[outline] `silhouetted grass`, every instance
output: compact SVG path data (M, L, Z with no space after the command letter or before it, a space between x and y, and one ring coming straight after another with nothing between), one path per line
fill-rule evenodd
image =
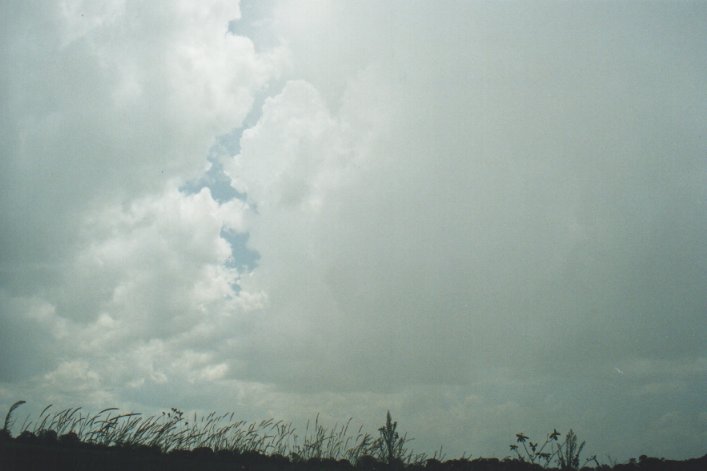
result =
M40 437L51 431L56 437L69 437L73 440L86 444L105 446L156 448L165 453L175 450L206 449L244 454L278 455L287 457L293 461L324 460L346 460L355 464L363 456L371 456L389 462L392 458L409 463L421 463L427 459L427 455L415 453L406 449L405 444L410 441L407 436L399 437L395 431L396 422L390 432L390 414L387 432L384 427L379 430L381 436L377 438L363 431L363 425L353 434L350 429L351 419L343 424L328 428L320 424L318 415L312 423L307 422L304 435L300 437L291 423L270 419L253 422L236 420L234 412L218 415L213 412L205 416L185 416L181 410L173 408L159 415L147 416L134 412L120 413L117 408L107 408L96 413L84 412L80 407L53 411L51 404L43 409L35 420L27 420L20 429L20 435ZM25 401L18 401L10 409L6 416L4 429L9 433L12 425L12 413ZM394 437L387 437L385 433L395 433L394 442L389 441Z
M572 429L568 431L563 441L560 441L561 433L554 429L553 432L549 433L543 443L534 442L527 436L523 432L516 434L516 443L510 445L510 449L515 452L521 461L526 461L533 464L538 463L543 463L544 467L549 467L551 463L555 463L560 470L578 470L580 467L580 456L586 442L577 445L578 438ZM601 467L595 455L587 458L584 463L585 465L591 462L595 463L597 467Z
M305 426L304 435L300 437L291 423L271 419L251 422L235 419L235 413L186 416L181 410L173 408L158 415L148 416L133 412L121 413L117 408L107 408L96 413L84 412L81 407L53 411L52 404L44 408L35 420L27 419L19 429L18 437L12 438L13 414L25 401L18 401L9 408L0 435L0 469L70 469L74 470L93 469L235 469L261 471L287 470L343 470L372 471L395 470L428 471L515 470L536 470L547 469L578 470L584 443L579 444L576 434L571 430L560 441L561 434L556 430L549 434L543 443L534 442L523 433L516 434L516 442L510 446L518 458L459 459L443 461L442 448L431 457L409 450L407 446L412 439L397 431L397 423L387 412L385 425L378 429L378 437L365 432L362 426L352 433L350 419L343 424L328 428L319 423L319 416ZM642 469L646 470L673 469L690 470L707 469L707 455L693 460L670 461L642 456L637 463L634 459L626 465L601 465L593 455L583 462L584 470L593 461L596 470Z

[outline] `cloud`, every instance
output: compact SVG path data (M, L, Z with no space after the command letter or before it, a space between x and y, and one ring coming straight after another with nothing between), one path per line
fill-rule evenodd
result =
M243 274L230 261L234 255L229 244L222 236L222 228L240 232L245 229L243 217L244 205L238 199L221 205L212 199L208 189L187 196L173 188L162 193L135 200L129 207L106 207L86 216L80 232L85 243L68 265L63 281L43 289L43 298L49 301L25 300L7 295L3 299L3 330L24 340L3 342L4 353L15 361L3 363L2 381L16 381L19 392L34 385L45 392L41 400L63 404L82 398L84 407L103 407L106 403L127 405L138 404L161 407L160 400L168 400L172 404L194 404L188 397L198 395L199 384L211 384L224 377L236 362L227 362L223 351L226 345L248 335L254 321L254 315L268 303L265 294L240 285ZM37 393L28 392L28 398L35 399Z
M283 48L257 54L251 39L228 33L229 22L241 18L237 2L178 2L165 5L124 2L95 3L75 1L47 5L25 1L3 9L2 84L0 89L2 145L0 217L3 221L0 249L1 323L4 338L2 380L14 382L12 392L3 387L2 400L21 394L43 402L49 397L62 402L86 399L87 405L126 404L126 393L142 382L212 380L225 373L224 359L202 347L247 324L246 317L264 303L264 294L239 287L241 254L234 254L227 239L248 230L241 201L214 200L208 188L189 194L176 189L203 172L209 148L225 133L242 124L262 87L280 74L288 62ZM140 391L129 397L152 402Z
M61 319L56 318L53 306L36 298L13 297L3 290L0 290L0 310L3 314L2 327L0 334L0 354L4 360L0 364L0 381L15 381L30 377L56 365L56 360L53 356L53 351L58 345L60 338L65 335L65 326ZM31 339L31 348L28 348L28 339Z
M241 151L228 170L238 188L247 193L259 211L252 229L252 245L263 254L262 270L256 274L284 304L273 307L273 324L266 331L307 338L302 369L317 359L331 363L328 379L337 383L340 370L361 367L349 376L371 386L370 376L380 369L380 384L397 375L415 381L465 383L476 370L513 365L530 357L528 368L546 371L561 358L598 370L630 350L638 355L673 355L662 339L681 337L693 352L698 339L688 331L701 315L698 279L683 238L694 239L705 225L695 204L703 190L693 171L699 165L696 134L680 145L693 149L665 169L666 143L674 140L670 116L659 110L689 103L690 87L666 94L647 62L630 60L631 47L607 56L604 70L589 71L587 53L605 50L603 39L591 33L563 47L560 58L544 53L558 47L532 27L525 31L502 30L496 42L475 46L449 41L453 33L442 33L429 24L422 29L447 46L433 66L412 73L419 57L403 57L391 65L372 52L371 63L357 79L349 80L338 112L309 82L292 82L265 105L260 122L242 135ZM679 291L689 300L675 315L685 317L677 326L666 315ZM633 79L661 93L647 104L641 91L627 87ZM340 63L331 57L330 61L304 70L320 77ZM382 110L375 123L359 117L368 108ZM530 41L506 52L503 41L517 41L517 34ZM400 89L388 85L400 78L401 70L411 72ZM307 28L307 44L318 41L318 27ZM403 51L427 47L413 38ZM671 238L662 234L666 227L682 227ZM392 356L390 368L378 362L388 354ZM326 15L311 22L338 23ZM555 33L568 34L564 26Z
M60 270L62 255L74 249L72 241L83 212L107 201L122 201L153 191L169 179L197 176L204 166L204 156L218 135L240 125L250 109L257 91L282 69L284 58L281 49L258 55L249 39L227 33L228 21L240 17L237 2L180 2L168 5L114 2L98 7L89 2L64 2L49 6L28 2L7 11L9 28L4 32L2 60L5 73L3 93L3 158L2 169L4 194L1 209L7 227L3 232L3 279L18 290L40 277L52 277L46 268Z
M707 221L700 213L704 192L700 168L704 169L694 102L704 64L687 61L670 25L649 14L630 26L603 7L588 12L590 21L563 7L511 15L504 7L486 5L438 11L404 9L393 18L387 8L330 6L310 15L312 7L285 3L275 16L300 78L265 103L260 121L242 135L240 152L226 168L238 189L247 193L257 213L252 220L250 244L263 258L251 281L267 290L270 304L247 356L252 359L246 378L275 384L283 391L399 394L430 386L440 395L459 387L476 395L489 411L510 403L518 422L548 423L548 417L572 417L578 424L597 427L606 417L594 411L634 399L615 397L614 366L663 359L673 365L700 361L700 321L703 316L704 244L698 243ZM656 372L631 387L632 395L666 373ZM494 400L503 378L512 378L507 398ZM665 405L661 399L645 414L653 416ZM593 402L593 412L581 415L583 401ZM591 401L580 391L593 391L598 400ZM547 18L562 18L547 28ZM689 26L683 38L695 38Z
M680 458L702 452L704 419L691 417L700 407L705 271L704 109L699 98L707 66L698 51L705 33L690 6L565 5L415 4L280 2L241 8L230 2L183 2L159 4L64 2L48 8L24 2L9 10L3 34L0 130L2 145L0 217L0 353L14 361L0 364L0 403L19 398L96 408L238 410L243 418L277 417L299 421L318 413L331 423L349 416L375 427L389 408L419 448L504 456L513 433L539 434L572 427L598 452L622 458L656 449Z

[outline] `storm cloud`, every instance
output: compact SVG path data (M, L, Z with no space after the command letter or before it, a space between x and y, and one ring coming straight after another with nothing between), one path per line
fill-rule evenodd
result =
M149 412L174 406L190 410L236 410L246 418L274 417L297 421L320 414L325 421L355 420L376 427L389 409L423 452L445 446L446 453L505 456L514 433L574 429L593 452L623 459L645 453L679 459L701 455L707 435L704 392L707 363L704 348L707 300L706 134L704 5L700 3L430 2L104 2L19 3L3 6L0 213L0 406L23 398L40 407L49 402L97 408L116 406Z

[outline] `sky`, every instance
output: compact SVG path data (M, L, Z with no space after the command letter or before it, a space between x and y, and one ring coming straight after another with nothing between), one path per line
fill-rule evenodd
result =
M18 399L29 401L17 414L36 412L48 404L96 411L108 407L151 413L174 407L187 411L234 412L243 419L277 418L300 424L318 415L326 425L352 420L375 433L389 409L416 451L431 453L442 445L447 456L506 456L518 431L536 438L571 427L601 461L649 455L683 460L707 453L707 101L707 3L698 1L623 2L299 1L6 1L0 10L0 414Z

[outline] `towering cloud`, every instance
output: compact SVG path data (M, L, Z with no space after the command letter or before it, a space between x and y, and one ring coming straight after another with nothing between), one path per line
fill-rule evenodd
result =
M349 414L374 427L390 409L424 452L444 444L449 454L504 455L514 433L574 428L594 451L622 458L647 453L679 458L701 454L707 428L700 393L707 363L703 350L706 271L704 131L707 114L701 95L706 72L702 4L618 4L398 2L244 2L178 2L122 2L5 5L2 33L0 203L0 405L19 399L103 407L237 410L246 418L268 416L297 420L321 413L323 420L344 420Z

